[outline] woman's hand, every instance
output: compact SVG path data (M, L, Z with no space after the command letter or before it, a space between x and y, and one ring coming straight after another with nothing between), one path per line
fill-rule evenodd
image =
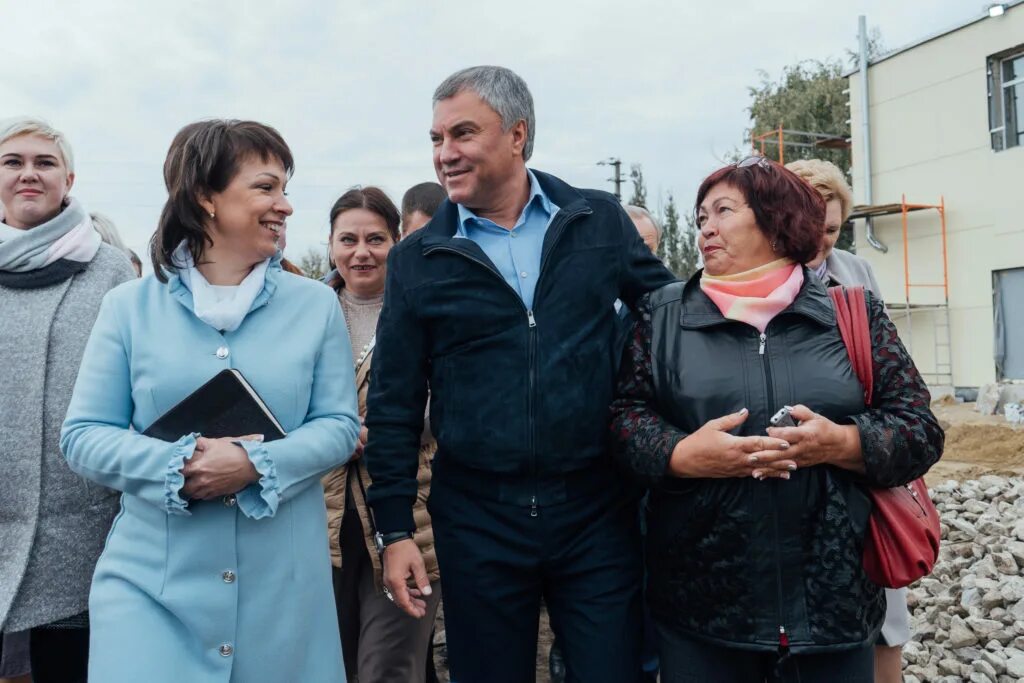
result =
M359 431L358 438L354 451L349 461L357 460L363 455L364 449L368 439L368 430L364 424Z
M801 468L822 464L829 464L852 471L864 473L864 466L859 431L856 425L840 425L802 405L790 407L791 416L800 423L797 427L771 427L766 430L770 437L787 441L791 445L785 454L785 458L794 462ZM776 454L766 458L770 462L780 457Z
M796 468L796 464L788 457L788 444L784 439L772 437L736 437L727 432L741 425L748 417L749 411L744 409L739 412L709 421L702 427L679 442L675 447L669 461L669 473L677 477L694 478L728 478L754 476L759 479L768 478L789 478L789 471Z
M245 449L232 442L237 441L262 440L262 435L251 435L240 437L226 437L213 439L202 437L197 438L195 451L181 470L186 479L181 494L184 498L208 500L236 493L259 479L259 474L251 462Z

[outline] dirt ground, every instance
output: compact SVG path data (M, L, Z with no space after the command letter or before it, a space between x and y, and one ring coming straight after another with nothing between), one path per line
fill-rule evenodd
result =
M985 474L1012 475L1024 475L1024 427L1009 425L1002 415L985 416L975 412L975 403L951 404L935 403L933 409L946 431L945 451L943 457L926 476L926 481L933 485L949 479L973 479Z
M930 486L951 479L961 480L974 479L985 474L1012 475L1024 475L1024 427L1014 427L1008 424L1002 415L984 416L976 412L974 403L959 404L936 402L932 407L946 432L945 452L942 458L925 477ZM546 615L542 613L538 646L537 683L549 683L547 662L552 638ZM448 679L443 646L435 650L438 675L442 683L446 683ZM443 629L443 616L439 620L438 630Z

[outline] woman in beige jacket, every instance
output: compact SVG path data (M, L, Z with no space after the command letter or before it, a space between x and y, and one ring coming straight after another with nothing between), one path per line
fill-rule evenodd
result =
M398 609L386 596L382 580L382 564L374 542L375 527L365 499L370 480L362 454L367 432L363 427L355 455L347 464L328 473L323 479L328 515L328 531L343 652L349 683L423 683L425 676L430 636L440 597L440 585L426 500L430 489L431 463L436 444L426 432L420 447L419 490L414 515L417 527L414 537L423 552L433 594L425 596L427 615L417 620ZM352 343L361 420L365 415L377 320L382 306L388 252L398 240L399 211L379 188L367 187L348 190L335 202L330 214L330 255L335 269L324 279L338 294Z

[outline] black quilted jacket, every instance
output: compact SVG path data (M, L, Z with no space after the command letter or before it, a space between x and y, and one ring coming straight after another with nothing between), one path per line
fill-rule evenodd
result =
M865 408L862 389L852 369L826 289L806 270L805 282L795 302L771 321L764 335L744 323L725 319L699 287L699 273L687 283L671 284L642 298L636 310L638 322L626 352L613 411L613 433L620 459L652 485L648 514L648 596L655 619L688 635L739 648L771 651L786 643L793 652L815 652L859 647L874 642L884 617L884 594L862 572L862 544L871 505L863 486L895 486L919 477L941 456L944 435L929 407L930 394L879 301L869 299L874 368L874 404ZM709 421L747 407L751 414L737 434L761 435L777 408L800 403L838 423L858 425L867 473L862 477L826 464L797 470L790 480L718 479L679 479L664 475L674 444Z

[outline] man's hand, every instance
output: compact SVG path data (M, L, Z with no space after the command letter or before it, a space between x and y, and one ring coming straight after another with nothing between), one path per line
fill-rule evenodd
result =
M383 578L385 586L390 592L396 605L407 613L416 618L423 618L426 613L426 603L420 596L429 596L432 592L421 552L413 539L405 539L388 545L383 552ZM408 583L411 578L414 583L415 588L409 588Z
M182 498L208 500L237 492L259 479L259 474L251 462L245 449L232 442L242 440L262 440L262 435L250 435L241 437L226 437L214 439L198 437L193 455L185 463L181 471L186 480L181 492Z

